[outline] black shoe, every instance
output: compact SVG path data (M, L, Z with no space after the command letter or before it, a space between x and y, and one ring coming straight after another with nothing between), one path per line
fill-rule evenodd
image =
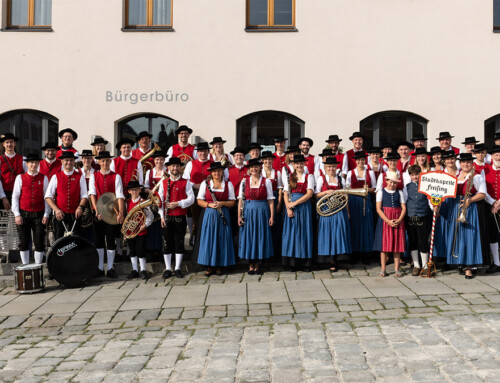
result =
M162 277L164 280L170 278L172 275L172 271L170 270L165 270Z
M127 279L131 279L138 278L139 276L139 275L138 271L134 270L133 270L128 274Z
M108 278L115 279L119 278L118 277L118 276L115 270L113 269L115 268L110 268L112 269L107 270L107 274L106 274Z
M256 271L255 269L255 274L258 275L263 275L263 271L261 269L257 269Z
M486 269L485 273L488 274L492 274L500 271L500 266L495 266L497 265L493 264L491 265L490 266L490 267Z
M149 279L149 275L147 271L145 270L144 270L140 272L140 275L143 280L145 280Z
M184 278L184 275L180 269L176 269L175 272L176 279L177 278Z
M469 277L469 275L465 275L465 279L473 279L476 277L474 275L470 275Z
M458 271L459 275L465 275L465 270L462 268L458 268Z
M248 273L248 275L254 275L255 273L255 271L254 270L250 270L246 273Z
M95 277L97 278L102 277L106 276L105 275L105 274L104 270L100 270L99 267L96 271Z

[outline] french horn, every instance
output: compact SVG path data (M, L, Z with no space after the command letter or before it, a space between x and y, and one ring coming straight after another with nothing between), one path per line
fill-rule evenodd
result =
M330 194L323 196L317 203L316 207L317 213L321 216L325 217L333 215L345 208L348 202L348 196L351 195L359 196L367 199L368 193L368 187L366 186L363 188L351 189L347 189L337 190Z

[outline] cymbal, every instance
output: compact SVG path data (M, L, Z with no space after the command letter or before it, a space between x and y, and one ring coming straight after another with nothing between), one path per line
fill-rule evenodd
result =
M107 223L111 225L117 225L118 206L118 202L114 193L108 192L101 195L97 202L97 212L102 216L102 220Z

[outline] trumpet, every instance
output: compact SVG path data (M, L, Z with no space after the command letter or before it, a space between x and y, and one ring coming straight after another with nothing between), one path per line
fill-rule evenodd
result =
M147 161L154 153L161 150L161 149L157 143L154 143L154 145L152 149L140 159L140 163L142 164L143 168L143 176L145 177L147 170L151 170L154 166L151 162ZM144 180L140 180L141 184Z
M368 188L366 184L364 188L337 190L330 194L323 196L317 203L316 207L317 213L321 216L325 217L333 215L345 208L348 202L348 195L352 195L364 197L366 200L368 193Z

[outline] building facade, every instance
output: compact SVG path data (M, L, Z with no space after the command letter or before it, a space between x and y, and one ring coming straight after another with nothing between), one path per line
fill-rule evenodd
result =
M93 136L101 135L110 141L109 149L114 150L114 143L122 136L134 136L139 130L148 130L166 146L176 141L172 131L181 123L194 129L193 141L224 137L229 148L256 140L265 145L272 145L273 136L284 135L292 142L304 134L317 142L312 152L319 152L329 134L337 134L344 139L341 146L349 148L348 138L353 131L362 131L368 138L368 146L410 138L415 133L423 132L429 136L428 146L434 146L439 131L452 131L455 145L470 135L490 144L494 131L500 131L500 103L495 92L500 88L500 33L500 0L88 0L84 1L18 0L0 0L1 31L0 36L0 132L12 131L20 137L23 154L38 150L43 141L56 138L58 129L71 128L78 132L77 150L88 149Z

